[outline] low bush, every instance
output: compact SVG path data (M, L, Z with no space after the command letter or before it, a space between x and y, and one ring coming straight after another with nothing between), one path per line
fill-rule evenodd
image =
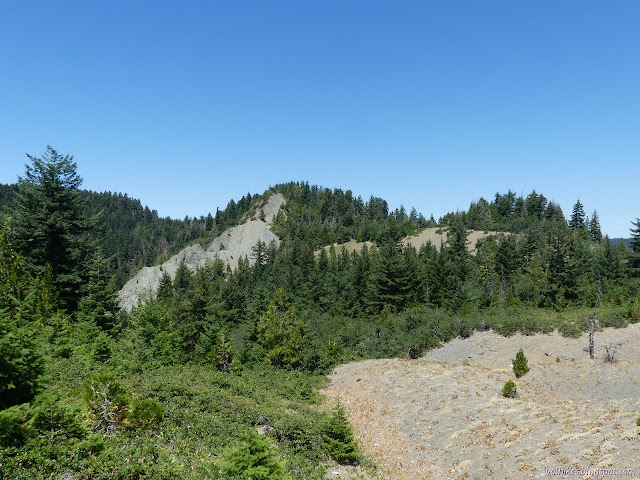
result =
M515 398L517 395L517 390L515 382L514 383L511 379L504 384L504 385L502 389L502 394L504 397L511 398Z
M162 422L164 415L164 408L160 403L152 399L146 399L133 401L127 417L128 422L132 428L149 428Z

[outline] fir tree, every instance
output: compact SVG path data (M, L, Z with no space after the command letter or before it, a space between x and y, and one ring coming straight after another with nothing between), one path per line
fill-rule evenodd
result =
M215 367L219 370L225 372L231 372L234 367L233 351L232 346L225 331L221 329L216 336L216 341L212 351L212 357Z
M640 218L637 218L635 222L631 222L634 227L630 229L631 234L630 237L630 244L633 252L640 255Z
M266 312L260 317L257 328L259 341L264 348L266 361L274 365L286 367L296 367L301 361L301 350L303 338L303 322L298 317L295 310L283 288L279 288L275 290L273 298L269 304Z
M35 328L11 314L4 308L0 313L0 410L16 404L29 402L40 388L40 379L43 372L44 364L43 357L39 354L35 338ZM20 323L25 323L23 327Z
M594 211L588 225L588 229L589 237L596 242L600 242L603 238L600 226L599 218L597 213L594 209Z
M634 227L630 229L630 244L633 254L632 263L636 276L640 270L640 218L637 218L635 222L631 222Z
M284 464L276 458L270 449L270 442L266 439L261 438L256 432L252 431L243 437L240 445L225 452L224 459L221 463L221 470L225 478L229 478L247 480L290 480L289 476L285 474Z
M83 180L76 172L77 166L72 156L60 154L49 145L42 158L27 155L32 165L26 165L25 177L19 177L19 188L11 222L11 234L10 241L14 248L22 254L31 271L39 273L49 264L52 269L54 283L64 307L74 311L80 297L81 285L86 281L85 262L88 258L90 245L88 234L97 219L87 220L83 215L84 204L78 190Z
M579 199L574 206L573 210L569 224L570 228L575 231L585 231L586 229L585 214L583 206Z
M528 365L528 360L524 354L523 349L520 349L517 353L515 358L512 363L513 363L513 370L516 378L519 378L526 374L530 369Z
M346 412L338 400L332 412L331 418L324 424L322 429L325 447L330 456L338 463L346 465L355 465L359 463L360 453L355 436L347 418Z

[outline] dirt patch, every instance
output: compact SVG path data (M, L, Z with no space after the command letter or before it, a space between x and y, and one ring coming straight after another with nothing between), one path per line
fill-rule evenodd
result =
M417 360L372 360L339 366L330 376L331 382L324 393L332 403L338 397L343 402L364 451L379 463L386 479L466 478L471 479L525 479L546 477L548 469L577 469L635 468L640 477L640 429L635 423L640 413L640 326L634 325L623 329L610 329L596 334L596 344L624 340L618 364L605 364L601 359L591 360L583 349L588 343L586 336L576 339L564 338L557 334L547 335L503 337L491 332L477 334L468 339L457 339ZM515 380L510 364L519 348L523 348L532 370L525 376ZM517 384L518 398L508 399L500 395L503 384L513 378ZM580 475L571 478L591 478ZM568 359L555 361L560 356Z
M419 250L421 246L430 242L435 246L438 251L447 240L447 231L441 227L433 227L431 228L427 228L416 235L404 238L401 242L402 245L410 245ZM498 232L488 232L472 230L467 230L467 248L471 253L475 252L477 241L492 235L498 237L509 235L508 233Z

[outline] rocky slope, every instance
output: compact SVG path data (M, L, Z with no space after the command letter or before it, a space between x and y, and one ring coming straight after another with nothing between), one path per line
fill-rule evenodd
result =
M584 348L588 343L587 333L578 339L565 338L558 334L502 337L492 332L477 333L468 339L457 339L417 360L387 359L365 361L338 366L330 377L331 383L324 391L330 405L340 398L365 452L378 463L383 477L390 480L461 479L533 479L556 475L560 478L618 478L624 468L639 473L640 429L636 424L640 409L640 323L621 329L609 329L596 333L597 345L623 342L618 363L603 363L603 349L597 349L598 359L590 360ZM509 365L520 347L529 359L531 372L516 380ZM508 399L500 394L503 384L510 379L517 381L518 398ZM558 473L569 469L586 472L570 477ZM616 468L617 475L602 473Z
M255 219L249 219L242 224L227 230L214 240L206 250L199 244L193 245L184 249L161 265L143 268L131 279L125 284L118 294L119 307L129 313L136 305L141 297L155 294L162 276L166 271L173 279L180 264L183 263L193 271L204 266L206 262L221 259L233 269L237 267L240 258L248 257L251 262L252 248L260 241L268 245L272 243L279 247L280 239L269 229L284 201L284 197L280 193L271 195L266 203L259 208Z

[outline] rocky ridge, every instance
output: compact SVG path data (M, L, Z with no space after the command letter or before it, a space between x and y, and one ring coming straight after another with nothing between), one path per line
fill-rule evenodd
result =
M272 232L270 228L277 214L284 202L284 198L281 194L277 193L271 195L266 203L258 208L257 218L248 220L244 223L227 230L215 239L206 250L199 244L187 247L161 265L142 268L135 276L128 281L118 293L118 301L120 309L130 312L143 296L154 296L164 272L168 273L173 280L180 264L183 263L192 271L202 267L209 261L222 260L232 269L236 268L240 258L247 257L251 263L252 248L260 241L268 245L274 243L277 248L281 240Z

